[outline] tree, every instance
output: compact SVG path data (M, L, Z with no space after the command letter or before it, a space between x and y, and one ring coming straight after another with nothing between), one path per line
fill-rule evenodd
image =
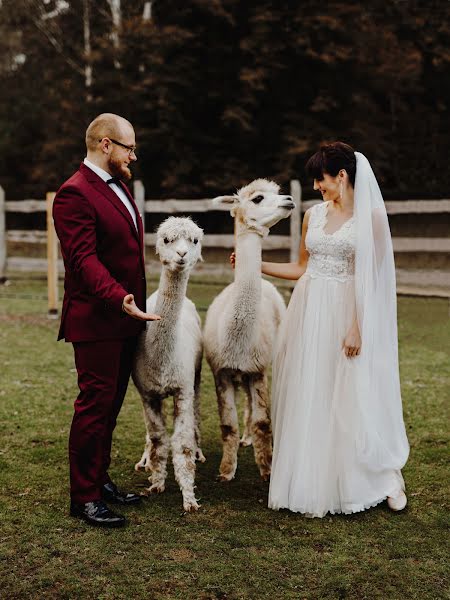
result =
M349 142L368 156L388 196L442 195L442 178L448 175L446 140L449 123L450 54L449 5L445 0L430 0L426 7L418 0L373 1L366 5L340 0L319 6L314 1L244 2L237 0L156 0L152 3L109 0L4 0L0 5L0 85L0 176L9 196L42 195L49 188L55 189L76 167L84 155L83 133L90 120L103 111L119 112L135 125L140 153L136 170L152 196L207 196L234 188L257 176L273 177L285 185L292 178L304 178L304 163L322 141L340 139Z

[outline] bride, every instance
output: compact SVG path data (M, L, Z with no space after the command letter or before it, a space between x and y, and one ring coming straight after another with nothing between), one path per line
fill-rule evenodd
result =
M409 449L403 421L398 365L395 274L392 245L385 207L375 176L366 157L342 142L335 142L324 146L308 160L307 170L324 201L306 211L302 228L302 238L298 263L262 263L262 273L281 278L298 280L279 333L273 366L272 413L274 439L273 460L268 506L273 509L285 508L313 517L322 517L327 513L354 513L376 505L386 499L391 510L402 510L407 503L401 469L407 460Z

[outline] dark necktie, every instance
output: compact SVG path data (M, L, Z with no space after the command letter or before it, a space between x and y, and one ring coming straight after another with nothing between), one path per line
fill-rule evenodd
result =
M119 185L120 183L120 178L118 177L113 177L107 180L106 181L107 184L114 184Z

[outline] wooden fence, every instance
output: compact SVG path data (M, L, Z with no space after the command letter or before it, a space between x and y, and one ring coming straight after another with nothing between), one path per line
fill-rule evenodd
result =
M54 193L48 192L46 200L5 201L4 190L0 186L0 282L5 280L8 260L7 253L7 242L47 244L47 262L49 289L49 313L56 313L58 304L57 289L58 265L57 267L58 244L51 215ZM183 200L176 199L156 200L145 200L145 190L142 182L137 180L134 184L134 195L139 211L143 216L148 213L161 213L166 215L203 213L213 210L229 210L225 208L211 207L211 199ZM271 235L263 241L263 250L289 250L290 260L296 260L300 241L301 229L301 214L321 200L302 201L302 192L299 180L293 180L289 185L296 207L290 219L290 235ZM388 215L411 214L450 213L450 199L436 200L385 201ZM450 239L438 237L393 237L394 252L427 252L450 253ZM6 230L5 212L24 213L47 212L47 230ZM221 248L232 249L234 245L234 235L206 233L202 245L206 248ZM154 246L156 239L156 233L145 233L145 245ZM29 264L29 269L33 270L33 259L25 259L21 262Z

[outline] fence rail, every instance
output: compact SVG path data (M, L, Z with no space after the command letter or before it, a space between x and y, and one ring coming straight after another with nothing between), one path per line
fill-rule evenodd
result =
M210 199L197 199L193 200L168 199L166 200L145 200L145 213L158 213L171 214L180 213L203 212L211 211ZM450 199L441 199L437 200L420 200L386 201L385 204L388 214L411 214L450 213ZM26 199L28 200L10 201L5 202L5 206L4 210L7 212L30 213L46 211L46 200ZM303 213L321 200L310 200L302 202L301 208ZM213 208L214 211L226 211L230 209L221 206Z
M450 238L443 238L435 237L431 238L417 237L394 237L393 242L394 252L431 252L446 253L450 252ZM47 231L40 231L15 230L6 232L6 242L30 243L43 245L47 244ZM234 247L234 236L227 234L206 234L201 245L206 248L219 248L230 249ZM264 241L264 249L269 250L286 250L291 249L291 240L289 236L276 235L272 235ZM145 246L154 246L156 242L156 234L151 234L147 233L145 236Z
M0 282L5 280L7 263L7 242L47 245L47 260L49 287L49 313L56 310L57 296L55 291L58 265L57 257L58 253L57 241L51 216L51 211L54 194L48 192L46 200L32 199L17 201L5 201L5 194L0 185ZM135 181L133 190L137 206L142 215L159 213L164 215L203 213L211 211L227 211L227 207L212 207L210 199L186 199L146 200L144 187L141 181ZM301 215L320 200L302 201L302 191L299 181L292 180L289 187L297 208L290 217L290 235L270 235L263 242L263 250L289 250L290 260L296 260L300 241L301 229ZM450 214L450 199L422 200L385 201L387 215L428 214ZM393 237L394 252L410 253L417 252L450 253L450 239L439 237ZM47 214L47 230L6 230L6 221L5 217L7 212L30 214L42 211ZM234 247L234 234L213 234L206 233L202 245L206 248L221 248L230 249ZM155 245L156 233L145 233L145 246ZM28 260L31 268L36 264L34 259L21 258L20 263L24 266ZM13 263L18 261L17 257L9 257Z
M203 213L211 211L227 211L227 207L212 207L210 199L189 199L145 200L145 190L141 181L134 181L134 196L139 210L142 214L159 213L170 215L179 214ZM273 249L290 250L291 259L297 255L300 238L300 226L302 205L301 198L301 187L299 182L294 180L291 184L291 192L297 207L290 219L290 235L274 235L265 239L263 243L264 249ZM47 244L48 238L48 231L36 230L5 230L4 226L0 230L0 239L5 245L4 269L6 269L6 242L38 244ZM3 203L3 211L0 203L0 213L4 216L5 212L26 213L46 212L48 208L47 201L32 199L27 199L20 201L9 201ZM205 234L202 246L206 248L232 248L234 244L234 236L230 234ZM145 246L155 245L156 233L145 233Z
M5 264L6 258L6 242L26 243L43 245L47 243L48 231L36 230L13 230L5 231L5 212L26 213L47 212L47 201L32 199L18 201L3 201L3 212L1 199L4 194L0 187L0 278L2 274L2 257ZM145 191L141 181L135 181L134 192L139 209L146 214L157 213L170 215L200 213L211 211L228 211L226 207L221 206L212 208L210 199L189 199L145 200ZM295 180L291 182L291 193L296 201L297 211L291 217L291 230L289 236L272 235L264 240L263 249L290 250L291 261L295 259L298 251L301 215L321 200L301 201L301 190L299 182ZM443 214L450 213L450 198L440 200L422 200L386 201L385 205L388 215L413 214ZM393 243L395 252L450 252L450 242L449 238L403 237L393 237ZM234 236L230 234L205 234L203 244L204 248L222 248L229 249L234 247ZM145 236L145 246L155 245L156 234L148 232ZM4 248L2 256L2 244Z

